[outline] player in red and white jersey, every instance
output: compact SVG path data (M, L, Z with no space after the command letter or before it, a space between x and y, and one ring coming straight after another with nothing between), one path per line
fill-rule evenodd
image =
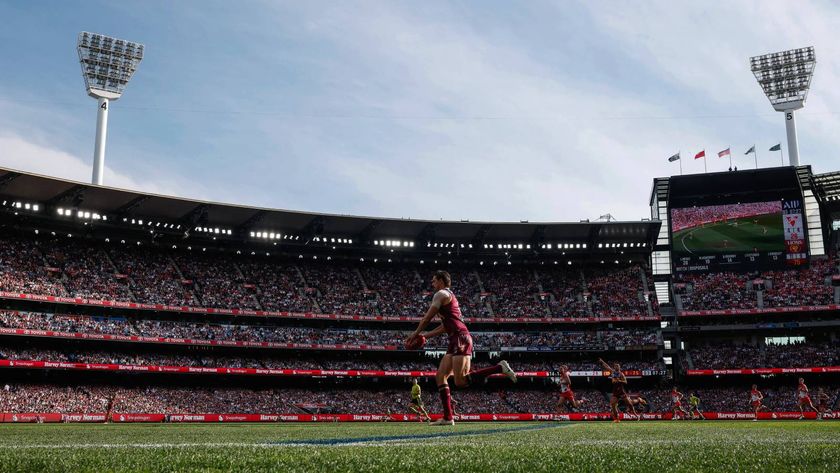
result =
M576 410L579 409L582 404L586 402L586 399L582 398L577 400L571 386L570 371L567 365L560 365L559 390L559 395L558 408L561 407L572 408Z
M428 339L446 333L449 339L448 348L440 363L436 376L439 393L443 409L443 417L430 425L454 425L454 417L451 402L451 394L447 379L454 375L456 387L463 388L482 382L487 377L500 372L516 383L516 374L505 360L491 367L471 371L471 358L473 350L473 342L469 331L463 320L458 301L451 289L451 275L445 271L436 271L432 278L431 284L435 291L431 305L413 333L407 338L406 342L421 334ZM433 330L423 333L424 328L437 316L441 319L441 324Z
M814 406L810 397L809 391L807 387L804 382L804 378L799 378L798 383L797 392L798 406L801 414L799 419L804 419L804 409L806 406L815 412L819 412Z
M754 410L755 416L754 421L758 421L758 414L760 410L764 410L769 411L770 409L762 404L762 401L764 398L763 394L759 391L756 384L753 384L750 393L750 407Z
M685 397L682 393L677 390L676 386L674 386L671 391L670 394L672 406L672 420L677 420L677 413L680 412L683 419L687 418L688 413L682 406L681 400Z

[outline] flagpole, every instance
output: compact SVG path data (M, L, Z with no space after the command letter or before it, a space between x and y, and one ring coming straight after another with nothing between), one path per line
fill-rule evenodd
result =
M707 173L707 159L704 151L704 157L703 155L704 163L704 173Z
M784 166L784 156L782 147L780 145L780 150L779 148L781 160L781 165Z
M756 171L758 169L757 156L757 149L754 144L753 148L755 160Z
M732 167L732 161L731 144L730 146L729 144L727 149L729 152L730 170Z
M679 160L680 173L681 177L683 175L683 171L681 161L681 149L678 153L678 158L679 156L678 162Z

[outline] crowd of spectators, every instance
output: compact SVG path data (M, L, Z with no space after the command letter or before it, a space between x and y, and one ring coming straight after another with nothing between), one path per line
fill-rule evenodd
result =
M421 279L419 271L413 267L397 267L384 269L380 266L363 266L360 271L364 281L369 290L375 291L378 310L380 314L392 316L417 317L425 313L428 308L431 295L430 282Z
M54 296L68 296L67 291L62 282L62 274L60 269L48 266L41 251L36 243L32 241L13 239L2 239L0 243L0 289L5 291Z
M113 247L107 250L107 254L114 263L120 273L126 275L135 301L153 304L158 304L178 306L201 306L195 294L193 285L185 284L174 263L166 253L151 251L141 247L132 247L122 246L117 248Z
M372 315L379 315L376 292L366 289L357 268L351 266L311 263L301 267L312 297L314 297L321 312L328 313L371 316Z
M312 328L254 325L236 325L180 322L157 320L95 317L82 315L70 315L17 311L0 311L0 327L79 333L154 337L176 339L241 341L333 345L340 344L401 346L407 332L387 330L337 329L333 328L317 329ZM637 329L621 329L610 331L472 332L475 348L523 347L562 350L603 350L614 347L657 345L659 337L656 331ZM441 348L446 346L446 337L435 337L428 341L427 348Z
M311 300L306 294L301 276L297 269L294 265L282 264L269 265L251 261L244 261L238 264L247 284L253 285L262 309L272 311L285 311L302 313L315 312L315 308Z
M520 269L488 269L478 271L479 277L483 283L485 291L491 294L490 301L495 316L507 318L528 317L544 318L550 315L545 306L539 303L539 292L536 276L533 269L524 268Z
M246 282L235 263L227 257L217 255L210 257L195 254L173 253L173 259L184 278L183 284L195 286L202 306L207 307L235 307L245 309L260 309L253 291L246 287Z
M686 274L681 276L679 282L691 286L691 290L685 287L685 292L678 291L684 310L750 309L757 307L757 297L755 292L748 292L746 287L748 278L745 274L727 272L720 273Z
M101 250L91 247L69 245L65 242L57 242L44 248L44 256L48 267L56 268L64 275L63 282L69 294L76 297L111 300L131 300L129 287L125 280L118 278L116 269Z
M585 269L585 278L588 290L592 295L592 311L596 316L609 317L634 316L647 316L648 303L644 298L645 290L639 266L634 265L618 269L593 267Z
M30 241L6 237L0 241L0 290L46 295L67 296L183 306L331 313L357 315L420 316L428 307L431 294L430 279L432 267L412 264L356 263L296 260L292 263L242 255L223 255L206 252L127 245L122 243L95 244L72 240L45 239ZM453 278L452 287L466 317L586 317L592 315L613 317L647 315L639 266L589 271L589 291L584 290L586 284L579 268L545 268L469 267L449 268Z
M564 270L553 268L549 269L541 269L537 271L537 277L545 295L540 298L543 305L547 307L549 313L556 317L573 317L577 318L590 316L587 300L584 294L582 273L578 270Z
M681 299L684 310L753 309L758 307L758 291L763 291L763 307L796 307L814 305L825 305L834 303L834 289L831 284L831 276L840 274L836 257L831 258L815 258L810 261L808 268L802 269L779 270L748 274L729 272L698 274L684 274L679 276L675 292Z
M316 355L298 351L281 353L271 352L261 356L225 355L215 351L197 351L186 354L77 350L8 346L0 345L0 359L84 363L94 363L151 366L174 366L228 368L256 368L322 370L337 370L436 371L439 360L429 358L403 359L373 359L346 352L330 352ZM601 370L594 361L521 361L517 360L510 363L518 371L556 371L560 364L567 364L572 370ZM642 369L663 369L659 361L635 361L621 363L624 370ZM484 361L474 361L475 365L484 364Z
M341 389L324 390L284 388L268 389L169 387L158 386L130 387L91 385L65 386L42 384L5 384L0 389L0 413L106 413L110 407L112 413L126 414L133 413L190 414L222 413L235 414L297 414L308 413L399 414L408 413L409 389L385 389L381 390ZM571 408L558 406L557 391L553 390L481 390L453 391L454 411L463 414L486 413L569 413ZM748 388L722 388L709 389L681 389L686 397L693 393L699 397L701 412L751 412ZM798 411L795 386L778 386L770 388L760 388L765 397L764 404L773 411ZM576 398L585 400L579 412L609 412L608 393L590 389L575 389ZM670 412L669 389L648 389L629 393L644 396L651 405L640 409L646 412ZM432 386L424 385L424 404L430 413L440 413L440 405ZM839 386L822 386L829 398L829 408L835 408L840 390ZM810 388L813 396L821 386L813 384Z
M757 346L746 344L739 345L729 344L714 344L693 346L688 349L695 369L728 369L751 368L779 368L840 366L840 343L831 341L819 342L812 341L807 343L796 343L784 345L771 345Z
M744 203L672 209L671 216L671 224L674 232L706 224L748 217L755 217L782 212L781 201L767 202Z
M764 273L761 277L772 281L771 287L764 292L764 306L769 307L783 307L817 305L825 305L834 303L834 291L830 281L831 275L838 274L836 263L829 259L813 259L807 269L792 271L772 271Z

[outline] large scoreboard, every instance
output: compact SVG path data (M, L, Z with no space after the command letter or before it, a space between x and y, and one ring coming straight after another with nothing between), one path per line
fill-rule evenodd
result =
M722 271L746 271L800 267L808 263L808 244L802 191L795 167L671 177L668 200L670 247L674 273Z

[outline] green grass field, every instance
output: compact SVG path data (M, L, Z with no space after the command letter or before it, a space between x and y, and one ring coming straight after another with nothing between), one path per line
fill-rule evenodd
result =
M462 424L445 428L414 424L154 424L148 425L0 424L0 471L309 471L346 472L393 471L405 472L445 471L449 472L550 471L554 472L631 471L772 471L795 472L837 471L840 466L840 422L829 421L705 422L630 422L616 423L524 423Z
M784 247L784 239L781 214L777 213L739 219L734 222L721 223L686 229L673 233L672 247L675 253L689 253L697 255L707 255L732 252L737 253L751 252L755 249L761 252L772 251L782 251Z

